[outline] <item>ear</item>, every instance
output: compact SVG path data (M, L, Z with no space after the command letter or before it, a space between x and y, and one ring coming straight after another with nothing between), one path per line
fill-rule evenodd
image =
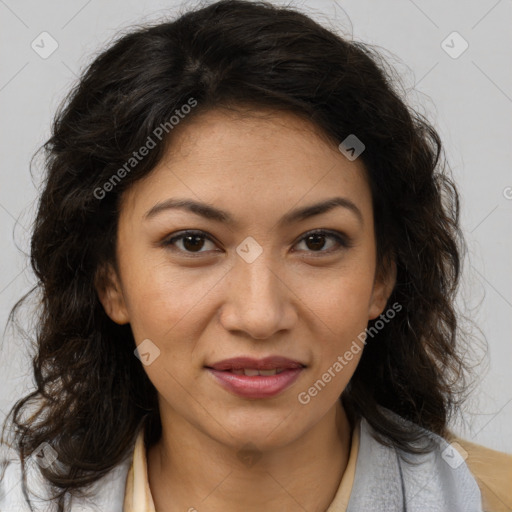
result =
M374 319L383 313L387 303L396 283L396 263L394 258L387 261L376 274L370 302L368 319Z
M129 323L129 317L125 302L124 296L120 284L120 280L115 270L109 263L107 266L103 266L98 269L95 276L95 287L100 301L107 315L116 323L120 325Z

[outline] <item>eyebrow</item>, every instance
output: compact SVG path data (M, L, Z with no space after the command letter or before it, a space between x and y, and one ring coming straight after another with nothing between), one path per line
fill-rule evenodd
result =
M171 198L158 203L145 213L144 219L149 219L164 211L175 209L185 210L203 217L207 219L232 225L236 224L235 219L227 212L206 203L199 202L189 199L179 199ZM334 197L315 204L293 210L282 217L279 221L279 225L289 224L305 220L314 216L322 214L332 210L336 207L342 207L352 212L358 219L361 224L363 224L363 216L360 210L351 200L341 197Z

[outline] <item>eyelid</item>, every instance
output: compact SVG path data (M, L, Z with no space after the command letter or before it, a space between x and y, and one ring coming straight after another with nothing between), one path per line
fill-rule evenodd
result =
M173 251L193 257L210 252L208 251L201 251L194 253L194 252L179 250L181 249L172 248L174 246L174 242L182 239L188 236L196 235L212 242L213 243L218 244L213 237L205 232L200 230L192 230L190 229L177 232L166 238L162 241L162 245L166 248L171 247Z
M294 246L303 241L308 237L314 235L322 235L327 238L331 238L335 240L341 247L336 248L328 250L312 251L305 251L309 254L316 256L328 255L339 252L340 250L345 249L352 247L352 240L348 236L341 232L333 230L319 228L308 231L300 236L300 237L294 245Z
M350 238L343 233L338 231L319 228L308 231L300 236L293 245L294 246L303 241L309 236L316 235L323 235L336 241L341 247L329 250L311 251L305 251L314 256L319 256L338 252L343 249L348 249L353 245ZM207 233L201 230L185 230L175 233L163 240L162 245L165 247L172 247L175 241L181 240L187 236L195 235L217 244L217 243L213 237ZM211 251L200 251L196 252L184 251L180 249L170 249L186 255L189 257L195 257Z

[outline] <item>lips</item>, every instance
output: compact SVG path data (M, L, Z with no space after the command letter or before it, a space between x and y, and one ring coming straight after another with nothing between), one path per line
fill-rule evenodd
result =
M254 368L246 368L242 369L223 370L237 375L254 376L258 375L263 376L269 376L279 374L283 372L285 368L263 369L258 370Z
M277 370L279 374L282 370L306 367L301 362L280 356L271 356L263 359L256 359L248 357L240 357L223 360L222 361L206 366L209 368L220 371L229 371L252 370L262 372L273 370ZM254 372L252 375L257 375ZM265 375L265 373L260 374Z
M205 367L209 372L224 389L240 397L256 399L269 398L280 393L290 386L295 382L306 366L298 361L279 356L272 356L260 360L247 357L232 358L215 363Z

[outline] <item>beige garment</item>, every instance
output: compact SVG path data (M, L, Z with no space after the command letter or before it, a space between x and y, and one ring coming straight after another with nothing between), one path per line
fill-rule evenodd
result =
M479 486L482 497L482 506L484 512L512 512L512 455L487 448L450 434L448 440L461 454Z
M155 512L155 508L150 489L148 480L146 452L144 441L144 432L141 428L137 437L135 445L132 464L127 476L123 512ZM349 458L347 466L334 499L326 512L346 512L347 507L354 479L358 448L359 446L359 428L355 428L353 432Z

